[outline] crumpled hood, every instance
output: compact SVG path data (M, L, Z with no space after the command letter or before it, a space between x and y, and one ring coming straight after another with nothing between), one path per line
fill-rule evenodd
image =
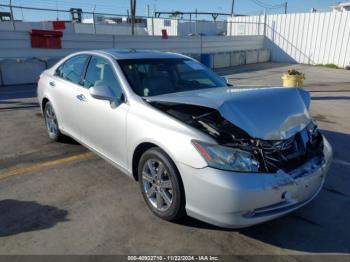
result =
M159 102L166 102L188 104L202 106L212 108L218 110L222 116L224 118L245 131L252 137L268 140L277 140L286 139L305 128L311 120L308 110L310 103L310 96L308 92L299 88L263 87L237 88L239 87L229 88L226 87L222 88L217 88L175 93L150 97L147 98L148 101Z

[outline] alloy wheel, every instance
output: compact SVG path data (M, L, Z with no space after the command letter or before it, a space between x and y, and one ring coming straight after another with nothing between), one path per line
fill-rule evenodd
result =
M156 159L148 159L144 164L142 171L142 176L144 191L146 195L148 202L155 208L159 211L163 212L169 209L173 201L173 186L169 175L164 165L160 160Z
M47 129L49 133L50 136L54 136L53 137L58 135L58 128L57 119L54 111L51 105L49 103L46 107L45 113L45 117Z

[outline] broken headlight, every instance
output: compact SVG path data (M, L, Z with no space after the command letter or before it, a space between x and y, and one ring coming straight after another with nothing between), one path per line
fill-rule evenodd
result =
M202 155L210 167L225 170L241 172L258 172L259 168L259 163L251 153L238 149L197 141L192 141L193 145L197 148L198 152Z

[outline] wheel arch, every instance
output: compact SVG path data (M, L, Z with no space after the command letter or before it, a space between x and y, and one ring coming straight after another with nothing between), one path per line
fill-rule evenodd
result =
M45 106L47 103L47 102L51 101L46 97L45 97L42 99L41 106L43 112L45 108Z
M173 159L169 153L160 146L151 142L143 142L136 147L132 158L132 174L135 181L138 181L138 164L141 158L142 154L151 148L157 148L165 154L169 160L173 165L175 169L178 174L178 179L181 193L182 193L184 204L183 203L183 208L185 208L186 204L186 195L185 188L184 186L182 177L178 167L177 167L176 163ZM186 212L185 210L182 212Z
M172 162L173 163L176 170L180 176L181 181L182 180L181 175L177 166L171 155L159 145L152 142L141 142L135 149L132 158L132 174L135 181L138 181L138 176L137 172L138 166L139 161L143 153L150 149L151 148L155 147L160 149L160 150L164 152Z
M135 181L138 181L138 176L137 172L138 168L138 164L143 153L147 151L149 149L153 147L157 147L160 148L159 146L153 143L149 142L144 142L140 144L135 148L132 158L132 174Z

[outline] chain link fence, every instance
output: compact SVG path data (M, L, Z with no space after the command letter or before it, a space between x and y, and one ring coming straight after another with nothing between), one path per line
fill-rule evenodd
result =
M13 31L23 31L33 29L53 30L53 21L65 21L65 31L72 33L104 34L123 35L131 35L131 19L128 15L118 14L83 11L82 9L76 8L68 10L43 8L13 5L6 5L0 4L0 30ZM186 19L181 16L171 16L167 18L139 16L135 18L135 35L143 35L160 36L165 34L168 36L223 36L232 35L232 28L236 28L239 23L222 16L223 20L215 19ZM257 35L262 35L264 26L264 22L251 22L251 27L256 27ZM248 23L243 21L242 26Z

